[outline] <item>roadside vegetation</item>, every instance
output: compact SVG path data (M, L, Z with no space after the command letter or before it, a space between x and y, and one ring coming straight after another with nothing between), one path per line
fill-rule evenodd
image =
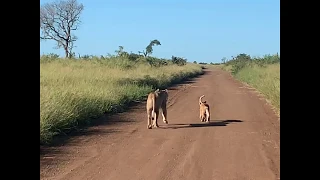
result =
M262 57L253 57L253 58L246 54L240 54L235 57L229 60L225 58L222 59L223 65L223 69L232 73L235 78L255 88L267 98L276 109L278 114L280 114L280 57L278 54L272 55L266 55Z
M186 62L186 60L175 57L171 59L159 59L155 57L146 57L129 54L129 56L121 56L117 55L109 57L101 57L89 56L84 58L72 59L57 58L57 55L45 55L40 58L40 143L49 143L54 135L62 133L66 133L77 128L82 125L90 124L91 119L101 116L105 113L114 113L123 111L128 106L130 102L137 100L142 100L146 97L147 93L158 88L165 88L174 83L177 83L187 78L193 77L202 73L201 66Z

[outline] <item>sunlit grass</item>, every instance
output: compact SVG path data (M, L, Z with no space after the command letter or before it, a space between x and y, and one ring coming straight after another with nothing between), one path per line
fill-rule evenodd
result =
M65 132L71 129L77 128L80 124L89 123L91 118L99 117L105 113L117 112L122 111L125 106L132 100L140 100L146 97L147 93L158 87L168 87L171 83L180 81L184 78L194 76L202 72L201 67L191 63L184 66L170 65L158 67L153 67L144 63L133 63L126 60L117 59L111 60L68 60L63 59L49 62L40 62L40 143L48 143L54 135Z

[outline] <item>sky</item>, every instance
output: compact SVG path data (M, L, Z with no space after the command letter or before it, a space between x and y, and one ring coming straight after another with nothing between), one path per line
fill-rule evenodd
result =
M154 46L152 55L161 58L171 58L172 55L187 58L189 62L220 62L224 56L228 59L241 53L245 53L254 56L262 56L266 54L271 54L280 53L280 0L274 0L168 0L77 0L84 5L84 9L81 15L81 25L79 29L73 33L79 38L75 43L74 53L82 55L101 55L114 54L119 46L123 46L125 51L137 53L145 49L151 40L157 39L161 42L161 46ZM64 56L64 49L55 49L55 42L50 40L40 42L40 54L54 53ZM51 0L40 0L40 5L49 2L54 2Z

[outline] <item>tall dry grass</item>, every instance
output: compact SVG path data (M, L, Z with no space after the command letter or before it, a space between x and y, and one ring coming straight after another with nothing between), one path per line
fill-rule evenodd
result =
M233 76L237 79L248 84L256 89L266 97L276 109L280 116L280 57L278 53L273 55L265 55L262 57L257 57L253 58L246 54L240 54L227 62L222 68L223 69L232 73Z
M239 80L244 82L255 88L265 96L272 104L278 111L279 114L280 112L280 63L276 63L278 64L272 64L268 65L265 67L260 67L256 65L251 67L246 67L242 69L236 74L235 73L235 78L239 79Z
M171 84L196 75L202 73L201 66L189 63L183 66L179 66L174 64L158 67L152 67L144 62L133 62L126 59L116 58L112 58L107 60L103 59L81 60L70 60L62 59L58 60L44 59L40 59L40 144L45 143L49 143L55 135L75 129L81 125L90 123L90 119L98 117L105 113L120 112L127 106L130 101L144 99L149 92L156 88L163 88L167 87Z

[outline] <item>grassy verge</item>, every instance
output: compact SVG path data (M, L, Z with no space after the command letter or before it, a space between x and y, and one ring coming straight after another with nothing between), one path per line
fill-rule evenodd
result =
M250 85L255 88L260 92L265 95L267 99L271 101L272 105L279 111L280 111L280 64L271 64L273 65L268 65L265 67L260 67L256 66L250 67L246 67L241 70L236 74L235 75L236 78Z
M278 114L280 114L280 58L276 55L272 56L268 55L262 58L249 59L246 61L242 61L238 59L230 60L234 62L230 62L225 65L223 69L232 73L235 78L239 80L248 84L256 89L266 97L276 109Z
M138 61L131 61L125 58L114 58L104 59L98 58L87 60L73 60L40 58L40 144L49 144L54 136L61 133L66 133L77 128L80 125L85 125L90 123L90 119L98 117L106 113L122 112L130 101L144 99L149 92L156 88L164 88L187 78L195 76L202 73L202 68L198 65L188 63L184 65L178 65L167 61L166 65L153 66L147 63L142 59Z

